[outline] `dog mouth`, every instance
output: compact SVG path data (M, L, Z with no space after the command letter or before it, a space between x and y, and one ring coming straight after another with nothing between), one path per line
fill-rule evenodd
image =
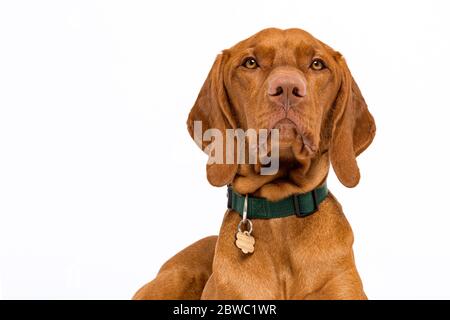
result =
M278 145L281 158L291 159L293 158L298 159L306 157L308 158L313 157L317 153L318 149L315 144L311 134L309 131L302 130L301 124L286 117L279 120L273 125L272 124L271 129L277 129L279 134Z
M287 118L286 118L277 122L272 128L274 129L278 129L279 131L279 145L280 149L285 149L290 147L298 136L299 134L297 127L294 122Z

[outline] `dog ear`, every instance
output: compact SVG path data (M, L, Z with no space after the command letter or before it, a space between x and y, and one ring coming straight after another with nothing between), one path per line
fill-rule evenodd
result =
M353 78L343 57L338 53L337 62L340 67L342 76L340 89L337 96L334 107L334 117L330 149L330 157L332 165L337 176L341 183L347 187L353 187L358 184L360 177L359 169L355 158L370 145L375 135L376 128L374 120L368 109L363 97L356 83Z
M208 147L209 142L203 140L203 135L206 130L210 129L215 139L218 139L217 134L221 135L222 142L226 143L226 129L236 129L236 125L230 107L224 83L223 74L224 67L227 54L225 52L218 55L202 87L195 103L189 114L187 122L188 130L191 136L203 151L209 154L210 160L212 155ZM226 151L230 146L223 146L219 144L222 150L214 150L214 152L223 152L222 157L224 163L208 163L206 167L208 181L215 186L223 186L232 182L238 168L236 160L231 164L226 164ZM201 123L201 133L194 132L195 122Z

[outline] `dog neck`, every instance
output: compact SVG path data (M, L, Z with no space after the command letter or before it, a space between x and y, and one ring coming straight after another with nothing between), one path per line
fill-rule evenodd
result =
M309 165L301 164L303 165L289 163L281 165L277 173L273 175L263 175L257 174L252 165L240 165L238 172L233 181L232 186L235 191L243 195L247 194L258 197L264 198L270 201L277 201L295 194L308 192L323 184L328 174L329 168L329 159L327 153L310 161Z

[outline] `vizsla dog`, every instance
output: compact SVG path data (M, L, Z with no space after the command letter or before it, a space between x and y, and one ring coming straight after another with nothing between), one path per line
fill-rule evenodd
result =
M219 234L198 241L176 255L164 264L155 279L143 287L135 294L134 299L366 299L361 280L356 269L352 247L353 234L338 202L326 187L326 180L331 164L341 183L348 187L356 187L361 176L355 158L369 146L375 135L375 123L342 55L301 29L265 29L218 55L187 120L189 132L194 138L194 121L201 121L203 132L213 127L223 133L226 129L279 129L279 168L274 174L262 175L260 163L207 163L207 180L214 186L228 186L229 199L224 199L224 208L228 206ZM238 224L243 239L241 243L237 239Z

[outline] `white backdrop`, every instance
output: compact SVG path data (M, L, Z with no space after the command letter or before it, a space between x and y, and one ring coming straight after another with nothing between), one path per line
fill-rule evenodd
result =
M153 277L163 262L189 244L205 236L218 233L226 204L225 190L207 185L204 169L206 158L190 139L184 122L217 53L265 27L301 27L344 54L376 120L378 129L374 144L358 159L363 177L356 189L345 189L331 173L329 187L342 204L354 231L356 261L368 295L372 299L450 298L450 211L448 207L449 118L450 30L448 1L258 1L0 1L0 298L129 299L138 288Z

